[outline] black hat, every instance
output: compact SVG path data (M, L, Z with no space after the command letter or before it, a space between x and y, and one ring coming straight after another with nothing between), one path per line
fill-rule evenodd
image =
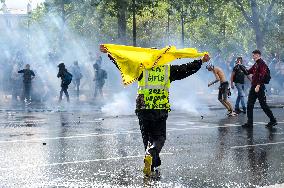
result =
M58 66L59 68L64 67L65 67L65 65L62 61Z

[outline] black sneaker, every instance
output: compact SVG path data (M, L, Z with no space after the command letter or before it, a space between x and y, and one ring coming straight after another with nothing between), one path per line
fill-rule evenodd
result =
M275 121L271 121L265 126L268 128L273 128L273 126L277 125L277 122Z
M254 125L250 123L246 123L241 126L244 128L252 128L253 126Z
M235 109L235 113L240 114L242 111L239 109Z

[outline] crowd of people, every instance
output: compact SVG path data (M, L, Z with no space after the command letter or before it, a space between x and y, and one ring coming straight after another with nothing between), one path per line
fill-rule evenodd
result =
M199 60L179 65L169 65L167 64L157 65L149 69L144 68L138 79L138 88L136 102L136 114L138 118L145 151L144 162L144 167L143 171L146 176L156 177L160 176L159 166L161 165L160 153L165 143L167 134L166 123L168 114L171 110L169 99L169 92L172 82L184 79L199 72L203 64L207 64L206 69L214 74L215 79L207 85L209 87L220 82L219 89L218 99L228 111L228 116L234 116L238 113L243 113L247 114L247 122L241 126L244 128L253 128L253 110L257 98L263 111L270 120L265 126L270 129L277 125L277 121L266 100L266 87L270 82L272 76L269 67L263 59L259 50L253 50L252 57L254 64L249 68L244 66L242 57L237 58L230 73L230 81L226 78L226 74L223 68L216 66L210 63L206 63L210 61L210 57L207 53ZM120 59L116 60L113 54L117 55L115 50L110 46L100 45L101 52L107 53L109 58L115 65L118 69L120 63L127 60L126 55L120 54ZM238 95L234 109L228 99L230 92L230 88L234 89L236 87L238 91ZM247 75L250 81L250 87L247 104L245 106L244 93L244 80ZM241 101L242 109L241 111L239 105ZM126 49L123 53L127 53ZM132 49L134 51L139 49ZM143 51L143 49L138 50Z
M269 95L270 94L274 94L278 95L284 88L284 59L281 59L278 53L271 53L270 55L266 56L265 55L265 60L268 66L273 77L270 84L267 89ZM236 60L238 56L234 54L230 54L228 57L224 58L224 57L221 53L217 53L217 55L212 59L213 63L222 69L226 75L230 75L233 70L235 66ZM251 61L251 57L242 57L242 64L247 67L249 67L253 65L253 61ZM249 79L244 79L246 80L244 81L249 83Z
M71 100L68 92L69 87L74 91L76 100L80 100L81 82L82 78L87 82L92 83L91 91L89 91L94 100L100 100L103 96L103 88L105 84L105 80L107 79L107 72L102 67L102 58L98 52L96 57L90 52L86 63L80 63L77 59L72 63L60 61L55 52L48 53L45 66L33 63L29 64L30 60L20 51L19 51L9 58L6 58L5 61L8 62L1 70L3 73L0 81L2 86L1 91L3 91L6 96L11 96L12 104L30 104L34 102L44 102L59 95L58 100L61 103L64 93L68 103ZM57 87L52 82L56 76L55 69L58 68L57 76L61 81L61 89L59 93L56 92ZM87 62L93 68L92 75L90 75L90 71L85 71Z

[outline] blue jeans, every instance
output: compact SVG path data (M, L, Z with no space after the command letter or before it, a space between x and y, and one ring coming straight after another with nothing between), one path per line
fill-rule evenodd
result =
M245 95L244 88L244 84L236 83L235 82L236 89L237 87L238 95L236 100L235 109L235 110L239 110L240 108L239 109L239 104L241 101L242 108L245 112L246 108L246 107L244 99Z

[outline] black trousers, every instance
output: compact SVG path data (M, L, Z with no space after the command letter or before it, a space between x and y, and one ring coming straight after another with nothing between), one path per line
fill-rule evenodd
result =
M270 121L276 121L276 120L272 112L267 104L265 90L266 90L264 85L261 85L258 93L255 92L255 86L252 86L249 93L247 105L247 112L248 122L249 124L253 124L253 110L256 100L257 99L258 99L261 107L265 113L270 119Z
M153 167L156 167L161 165L161 161L159 155L164 145L166 138L166 121L168 116L168 112L164 110L144 110L141 112L137 113L141 132L144 146L145 150L147 149L148 143L149 142L153 147L154 148L149 151L152 155L153 157Z
M76 94L77 98L79 98L80 90L80 79L75 79L74 82L74 84L76 88Z
M68 103L70 101L68 91L67 92L68 88L68 85L62 84L61 85L61 89L59 99L59 101L62 101L63 93L64 92L66 96Z
M27 99L25 100L31 100L31 83L24 83L23 86L23 100Z

